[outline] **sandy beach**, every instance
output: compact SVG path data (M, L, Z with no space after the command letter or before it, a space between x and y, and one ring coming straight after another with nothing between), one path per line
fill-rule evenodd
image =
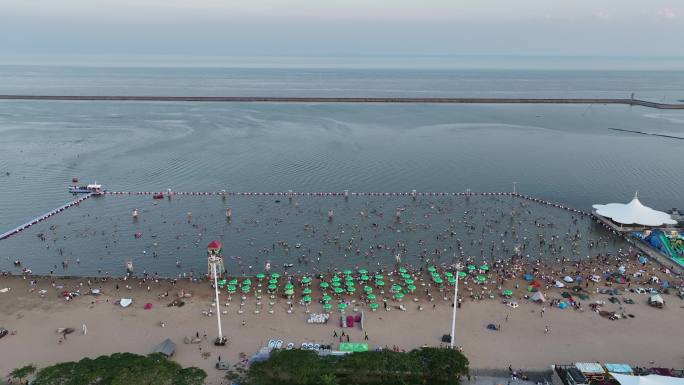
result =
M212 343L217 334L216 317L202 314L210 309L213 301L213 290L207 282L201 282L133 279L90 282L84 278L39 278L31 285L33 278L1 277L0 286L11 290L0 294L0 326L7 328L11 334L0 340L0 372L4 377L12 369L29 363L44 366L54 363L123 351L145 354L167 337L178 344L174 360L183 365L200 367L208 373L208 383L220 384L224 373L213 368L219 356L233 364L239 362L241 354L251 355L273 338L299 346L302 342L331 343L336 347L339 339L332 336L342 331L337 321L341 313L334 307L329 324L307 324L306 308L293 300L293 311L288 313L287 298L276 298L272 315L267 310L268 295L264 294L259 315L254 295L249 293L240 315L240 294L233 295L228 307L228 294L221 293L223 331L230 338L227 347L215 347ZM612 321L585 307L581 310L571 308L563 309L526 301L521 278L504 281L503 287L511 289L520 307L512 308L502 303L500 296L480 300L468 290L469 284L461 285L464 300L457 314L456 344L462 347L473 368L506 368L510 365L523 370L544 370L551 364L581 361L622 362L634 365L654 365L666 367L680 367L684 364L679 327L684 315L684 302L674 295L663 295L667 304L663 310L646 305L648 295L624 291L617 297L634 299L634 305L609 303L607 295L595 293L602 283L590 284L586 290L592 294L589 302L604 301L603 309L635 316ZM443 293L432 290L432 303L419 289L403 301L406 311L395 308L399 303L389 299L390 311L372 312L358 301L347 310L348 315L356 308L365 312L364 328L344 329L351 342L363 342L367 332L369 347L396 347L407 350L425 345L440 346L441 335L450 333L452 293L448 287ZM63 290L89 292L90 288L101 288L101 296L81 295L67 301L60 294ZM192 294L183 307L166 307L181 291ZM316 286L313 294L314 302L308 307L312 313L322 312L321 305L315 301L322 295ZM62 341L56 330L62 326L76 329ZM548 299L561 298L561 289L552 288L544 291ZM134 300L126 309L114 303L123 296ZM184 338L197 336L203 341L198 344L184 344ZM499 331L488 330L486 326L491 323L501 327ZM653 265L651 274L662 274ZM144 307L148 302L154 305L148 311ZM168 297L158 298L168 292Z

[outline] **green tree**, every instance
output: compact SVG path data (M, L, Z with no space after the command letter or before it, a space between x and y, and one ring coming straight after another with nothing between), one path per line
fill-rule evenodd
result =
M36 367L32 364L30 364L23 367L14 369L10 374L10 377L18 380L23 383L24 378L33 373L36 371Z

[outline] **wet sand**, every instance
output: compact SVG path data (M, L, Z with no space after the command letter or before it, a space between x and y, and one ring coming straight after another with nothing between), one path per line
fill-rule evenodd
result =
M207 282L138 280L91 281L91 288L102 288L101 296L81 295L67 302L60 294L64 290L89 292L88 282L85 278L55 279L40 278L35 286L30 284L31 278L1 277L0 288L11 288L10 292L0 293L0 325L15 333L0 340L0 374L5 375L13 368L32 362L39 366L122 351L146 354L158 343L168 337L178 344L174 360L183 365L199 366L208 372L210 383L219 383L224 373L212 368L219 355L233 364L239 362L240 353L251 355L273 338L299 346L302 342L331 343L336 347L339 341L332 333L342 331L335 320L323 325L306 323L306 308L293 301L293 312L288 314L287 299L276 297L273 315L268 313L268 295L263 294L261 312L255 315L256 301L252 292L246 296L244 313L239 314L241 294L233 295L228 307L228 294L222 292L220 301L227 314L222 316L222 327L230 342L226 347L215 347L211 342L216 336L216 317L203 315L213 304L213 291ZM646 305L648 295L624 292L616 297L634 299L635 305L609 303L607 295L595 293L597 289L607 287L604 282L590 284L585 289L591 298L582 304L583 310L531 303L524 299L526 284L517 273L515 278L505 279L500 289L498 283L479 285L467 280L459 288L463 301L457 315L456 345L461 346L474 368L495 368L546 369L550 364L580 361L621 362L638 365L681 367L684 362L681 351L680 323L684 316L684 302L673 295L663 295L667 305L661 310ZM355 307L365 312L365 329L346 329L351 341L363 342L364 332L368 332L370 348L395 346L406 350L426 345L439 347L441 335L450 333L452 287L440 292L424 279L414 294L408 294L403 301L406 311L393 308L400 303L390 298L387 303L393 310L372 312L360 305L362 294L355 295L357 302L348 309L348 315ZM679 279L661 272L655 264L649 264L640 278L632 278L633 287L645 287L647 278L654 275L679 285ZM635 316L613 322L589 309L589 302L604 301L603 309ZM500 290L510 288L520 306L515 309L501 303ZM319 280L314 278L311 313L321 312ZM192 295L183 307L166 307L181 290ZM542 289L548 299L560 299L562 289L546 288L542 282ZM550 266L537 271L538 282L553 269L557 276L564 267ZM71 327L77 330L60 343L59 327ZM133 298L134 303L126 309L114 304L121 297ZM600 271L599 264L608 267L613 263L608 262L584 267L584 272ZM184 344L183 339L197 335L203 340L200 344ZM502 326L500 331L486 330L489 323ZM629 275L641 266L627 263ZM330 319L338 319L340 314L335 305ZM145 303L154 304L151 310L144 310ZM626 288L626 284L614 284L610 287ZM427 287L434 301L424 295ZM88 329L85 336L81 330L84 323ZM490 272L490 280L495 280L496 272ZM158 298L167 291L168 297Z

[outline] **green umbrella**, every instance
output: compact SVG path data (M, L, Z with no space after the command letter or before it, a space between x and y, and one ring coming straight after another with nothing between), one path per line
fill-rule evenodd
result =
M226 280L224 279L220 279L222 280L218 280L217 283L219 287L222 287L226 285Z
M505 290L504 290L502 294L505 296L512 296L513 294L513 292L511 290L507 289Z
M228 283L230 285L234 285L235 287L238 283L238 280L236 279L231 279Z
M370 278L370 277L366 275L362 275L360 278L360 280L364 281L368 281Z
M232 285L228 285L226 288L228 293L232 293L231 294L236 292L236 286Z
M332 281L332 285L333 287L337 287L341 286L341 283L339 281L334 281L333 283Z
M259 274L256 274L256 278L260 280L261 280L265 278L265 274L261 273L257 273Z
M483 275L478 275L476 278L476 280L480 282L484 282L486 281L486 277Z
M364 275L367 274L367 270L363 268L362 268L358 270L359 273Z
M452 273L448 271L443 273L445 274L444 275L447 277L453 277L453 273Z
M277 279L271 279L268 281L269 285L273 285L277 284L278 280L277 282Z
M369 306L370 309L374 311L374 310L378 309L379 305L376 303L370 303Z
M406 284L410 285L414 283L414 280L412 279L406 279L405 282Z
M488 271L489 270L489 266L487 265L482 265L481 267L480 265L480 270L484 271Z
M430 266L426 269L429 270L427 271L431 273L436 271L436 267L434 266Z
M375 280L381 280L385 277L381 274L377 274L374 276Z
M280 277L280 275L279 274L274 272L274 273L271 274L271 278L272 278L276 279Z
M403 267L401 267L398 269L399 273L407 273L407 270Z
M295 288L294 287L294 285L288 282L284 287L286 290L291 289Z
M323 304L323 310L326 311L326 312L331 310L332 306L332 305L328 303L324 303L326 304Z
M251 280L249 279L245 279L242 283L243 286L247 285L247 286L251 285Z
M352 287L354 286L354 282L352 281L347 281L346 284L347 287Z
M250 286L242 286L241 290L242 290L243 293L249 293L250 289Z
M349 276L346 276L345 279L346 282L353 282L354 278L353 280L353 277Z
M351 275L352 273L352 271L348 269L346 270L344 270L343 273L345 275Z
M327 282L322 282L318 285L322 288L325 289L329 287L329 283Z
M270 291L275 291L277 289L276 285L270 284L272 285L270 285L266 288Z
M394 298L399 300L403 298L404 296L404 294L400 292L398 292L394 294Z
M447 281L450 285L454 285L456 283L456 279L452 276L453 277L449 277L448 276Z
M441 276L440 275L440 274L436 272L432 272L431 275L431 276L433 279Z
M400 275L402 276L401 277L404 279L409 279L412 277L409 274L405 273Z
M337 305L338 307L338 309L343 310L347 308L347 304L343 302Z
M322 301L327 302L328 302L333 298L331 297L330 296L326 294L326 296L325 294L322 298Z
M368 294L367 297L370 300L374 300L376 299L376 295L371 293L372 294Z
M310 303L312 299L311 296L307 295L302 298L303 301L308 303L309 301Z
M349 287L347 287L347 291L349 294L353 294L356 290L355 287L351 286Z
M303 277L301 281L303 285L304 284L309 284L311 282L311 278L307 276L305 277Z
M383 286L385 285L384 281L378 280L376 282L375 280L375 285L378 286Z
M438 284L442 284L443 282L444 281L440 278L438 277L433 280L433 281Z
M333 281L331 282L338 282L340 281L340 277L338 276L333 276L331 280Z
M334 290L335 294L342 294L344 291L345 290L340 287L336 287Z
M293 296L294 294L294 290L292 289L286 289L284 292L285 295L289 296Z
M472 271L476 269L476 266L474 265L468 265L467 268L469 271Z
M312 293L312 290L310 288L306 288L303 290L303 294L307 295Z
M373 288L369 286L364 286L364 289L363 289L365 293L371 293L373 290Z
M407 288L409 291L414 292L412 291L416 290L416 286L412 285L408 285Z
M392 284L391 290L397 292L395 291L399 291L401 290L401 286L396 284L394 284L393 286Z
M464 278L468 275L465 272L461 271L460 270L457 274L458 277L460 278Z

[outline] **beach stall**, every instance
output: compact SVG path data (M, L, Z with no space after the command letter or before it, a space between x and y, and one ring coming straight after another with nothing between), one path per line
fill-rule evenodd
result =
M575 363L575 367L581 372L583 376L589 380L589 382L594 381L601 381L605 380L606 371L600 364L596 363L583 363L577 362L579 363Z
M684 378L680 378L668 376L664 376L652 374L645 376L635 376L626 374L612 373L611 372L611 376L621 385L684 385Z
M611 375L615 373L632 375L633 374L633 370L630 365L626 364L605 363L604 366Z

